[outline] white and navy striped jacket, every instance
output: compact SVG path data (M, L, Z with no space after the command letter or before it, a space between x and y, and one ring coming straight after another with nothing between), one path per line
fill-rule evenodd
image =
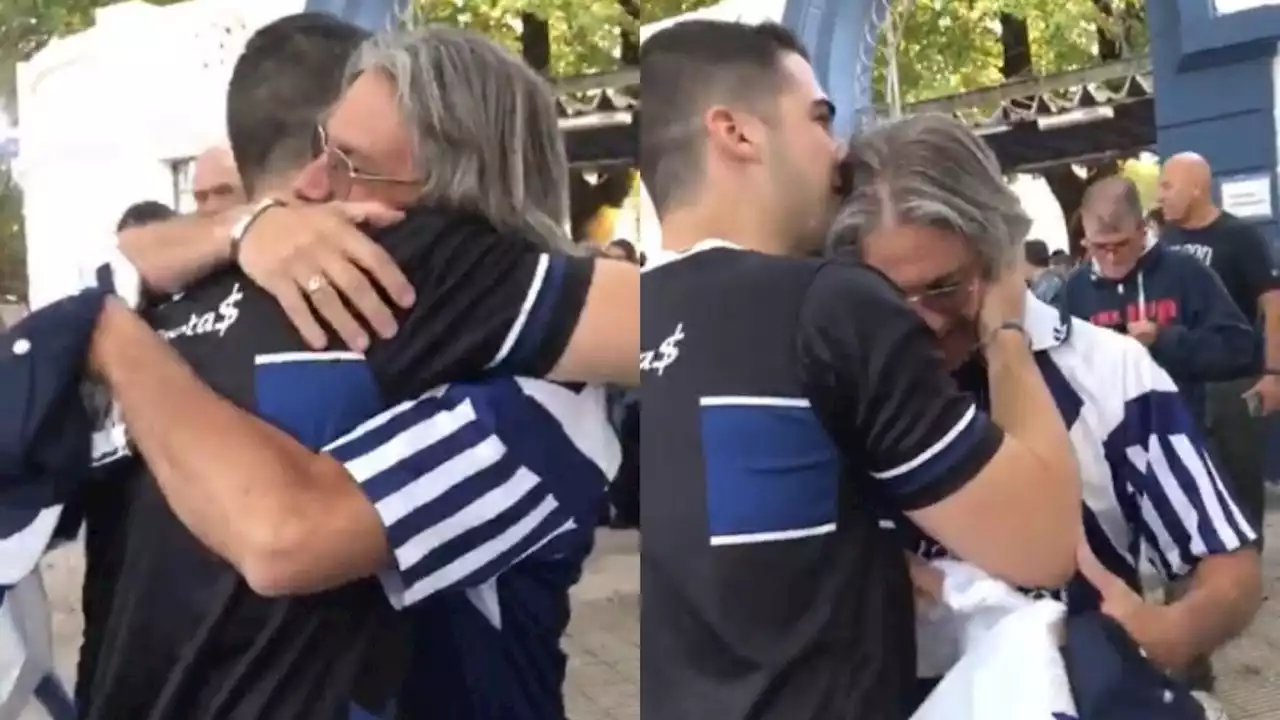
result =
M1028 294L1025 323L1038 364L1069 431L1083 482L1084 526L1090 547L1105 566L1136 590L1141 590L1145 564L1151 566L1163 582L1185 575L1205 556L1232 552L1255 541L1258 536L1242 514L1220 471L1209 456L1202 434L1169 375L1152 359L1146 349L1134 339L1068 316ZM1096 607L1097 594L1079 578L1067 589L1066 598L1072 613ZM938 545L928 540L913 548L932 559L946 554ZM1061 595L1061 591L1031 591L1037 594Z

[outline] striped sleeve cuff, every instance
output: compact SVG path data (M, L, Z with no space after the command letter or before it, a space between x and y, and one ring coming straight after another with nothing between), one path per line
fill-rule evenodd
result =
M573 526L571 518L539 476L519 463L465 393L445 390L404 403L359 427L327 449L360 484L383 522L395 563L379 576L393 605L401 609L447 589L482 585L551 538Z

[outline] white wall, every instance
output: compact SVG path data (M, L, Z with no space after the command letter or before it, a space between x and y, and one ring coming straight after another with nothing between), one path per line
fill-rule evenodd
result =
M174 205L174 180L170 161L194 155L225 138L225 90L235 60L252 31L275 19L302 9L305 0L195 0L161 8L135 0L99 9L94 28L56 41L18 68L18 92L22 139L15 170L24 191L30 300L35 308L77 288L83 266L114 242L113 230L122 211L134 202L151 199Z

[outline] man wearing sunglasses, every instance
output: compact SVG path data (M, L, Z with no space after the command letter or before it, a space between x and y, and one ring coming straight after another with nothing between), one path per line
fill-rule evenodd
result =
M1101 609L1124 627L1163 670L1181 669L1201 650L1217 647L1245 628L1260 604L1260 563L1252 542L1257 535L1241 513L1206 452L1196 425L1169 377L1136 342L1072 318L1027 292L1023 326L1057 411L1070 429L1071 445L1084 488L1084 543L1080 574L1066 586L1028 589L1029 594L1062 598L1072 613ZM991 360L972 317L985 269L1013 259L1029 226L1018 199L1005 183L988 148L960 122L939 116L920 116L877 128L851 141L848 161L859 184L833 224L831 239L836 248L852 252L905 288L908 300L934 332L957 382L987 408L1010 401L988 382ZM1166 579L1189 575L1193 589L1179 602L1167 606L1144 603L1140 573L1144 544L1154 551L1152 561ZM910 520L891 514L888 518L908 549L927 560L949 556L949 550ZM916 701L922 701L949 667L922 664ZM926 595L939 585L929 566L918 565L914 573ZM918 639L923 647L945 640L925 636Z
M1153 359L1175 380L1195 418L1203 425L1205 415L1205 383L1243 378L1257 366L1261 350L1258 338L1214 272L1190 256L1173 250L1148 236L1138 192L1132 181L1120 176L1099 180L1087 190L1080 210L1090 262L1086 268L1070 277L1062 293L1063 305L1070 314L1132 337L1147 348Z

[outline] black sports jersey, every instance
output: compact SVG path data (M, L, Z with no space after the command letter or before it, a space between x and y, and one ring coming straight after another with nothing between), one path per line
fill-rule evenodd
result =
M642 276L642 574L642 713L661 720L898 720L908 716L915 671L913 594L900 544L878 524L877 508L915 509L937 502L972 478L995 452L1002 435L945 374L929 331L885 278L864 267L762 255L710 240L682 256L647 269Z
M80 711L91 720L327 720L346 717L352 702L371 710L384 709L399 690L410 637L377 580L360 581L331 591L297 598L267 599L253 593L234 568L203 546L174 515L144 464L131 458L113 467L86 499L87 565L85 586L86 630L78 681ZM317 353L307 349L276 302L237 271L222 272L148 314L147 318L213 390L317 450L392 406L447 381L493 374L543 375L559 360L582 310L592 273L591 260L543 253L523 238L500 234L478 216L422 208L377 237L414 282L418 303L400 314L401 331L391 340L375 342L365 356L337 349Z
M398 686L407 638L378 581L370 579L305 597L273 599L256 596L234 568L204 546L174 515L144 463L130 458L87 504L86 634L80 673L82 713L93 720L132 718L152 720L283 720L344 717L353 701L367 708L385 708ZM181 299L150 312L148 319L213 390L281 427L309 447L318 449L382 409L382 401L369 369L345 362L313 362L285 377L277 370L278 359L308 354L275 301L236 272L224 272L196 286Z

